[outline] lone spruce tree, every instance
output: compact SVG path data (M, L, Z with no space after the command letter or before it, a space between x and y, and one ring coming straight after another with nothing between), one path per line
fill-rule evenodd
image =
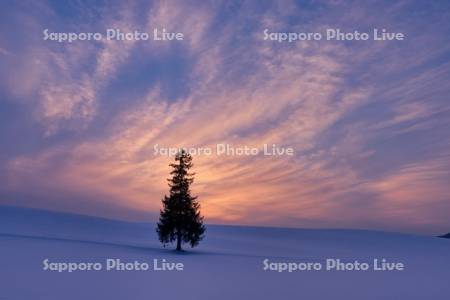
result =
M170 190L169 196L164 196L162 202L164 207L160 212L160 218L156 229L159 239L164 246L168 243L177 242L176 251L182 251L182 243L189 243L191 247L197 246L204 236L205 230L203 223L203 218L200 214L200 206L195 197L191 196L190 191L190 186L194 180L194 173L188 173L189 169L193 166L192 161L192 156L182 149L175 157L175 163L169 164L173 169L171 172L172 178L168 179Z

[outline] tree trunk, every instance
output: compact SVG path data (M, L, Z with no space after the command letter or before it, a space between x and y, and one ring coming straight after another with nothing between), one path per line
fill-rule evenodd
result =
M177 245L176 249L177 251L181 251L182 250L181 245L181 234L177 234Z

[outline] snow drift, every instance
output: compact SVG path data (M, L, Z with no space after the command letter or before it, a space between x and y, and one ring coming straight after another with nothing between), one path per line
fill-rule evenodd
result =
M450 275L450 241L440 238L361 230L299 229L208 225L206 237L199 247L180 254L159 244L155 231L155 223L134 223L77 215L3 206L0 211L0 299L220 299L448 299L450 294L448 279ZM405 267L403 271L375 271L371 268L365 271L309 270L280 271L273 268L284 264L294 266L313 262L325 266L327 259L334 259L346 263L357 262L370 264L375 259L402 263ZM144 262L153 267L153 262L181 263L184 267L183 271L157 271L153 270L107 271L104 265L107 259L115 259L125 263ZM63 272L44 270L44 260L56 263L102 263L102 270ZM265 262L273 263L272 269L264 270Z

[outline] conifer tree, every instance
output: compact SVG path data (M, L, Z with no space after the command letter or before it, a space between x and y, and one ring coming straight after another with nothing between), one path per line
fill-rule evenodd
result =
M204 236L205 230L203 223L203 218L200 214L200 206L196 197L191 196L190 191L190 186L194 180L194 173L189 173L189 169L193 167L192 160L192 156L182 149L175 157L175 163L169 164L173 169L171 172L172 178L168 179L170 189L169 196L164 196L162 202L164 207L160 212L160 217L156 230L158 234L160 242L165 245L176 241L176 250L181 251L182 243L189 243L191 247L197 246Z

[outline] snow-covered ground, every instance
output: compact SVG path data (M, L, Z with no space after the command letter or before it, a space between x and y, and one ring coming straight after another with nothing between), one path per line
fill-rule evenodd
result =
M163 249L157 240L153 223L130 223L83 216L20 208L0 207L0 300L45 299L277 299L450 299L450 239L360 230L325 230L224 226L208 226L207 237L198 248L179 254L169 249ZM404 271L339 271L333 270L281 272L264 270L263 261L282 263L318 262L325 268L326 259L339 259L343 262L369 262L371 266L374 259L385 259L391 262L401 262L406 266ZM153 260L182 263L184 271L105 271L106 259L119 259L123 262L145 262L153 269ZM86 271L62 272L43 270L45 258L50 262L101 262L103 269L99 271Z

